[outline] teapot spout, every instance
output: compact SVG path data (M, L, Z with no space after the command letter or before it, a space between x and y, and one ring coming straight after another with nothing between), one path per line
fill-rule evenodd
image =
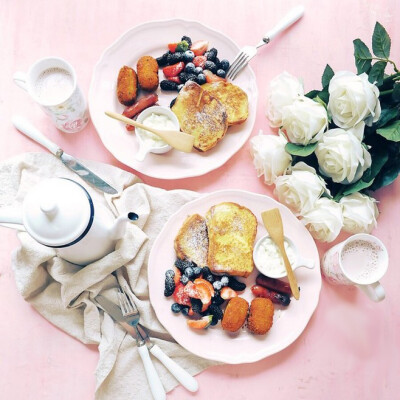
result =
M128 214L120 216L115 220L114 225L111 230L111 237L113 240L117 240L122 238L124 236L126 228L126 223L136 221L139 217L136 213L132 212L129 212Z
M23 227L22 214L20 209L12 207L5 207L0 209L0 225L10 228L19 229L23 229Z

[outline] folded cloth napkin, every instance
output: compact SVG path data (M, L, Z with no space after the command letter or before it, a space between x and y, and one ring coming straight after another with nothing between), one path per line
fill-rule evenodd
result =
M100 355L96 373L96 400L139 399L144 400L152 398L135 340L96 305L94 298L100 293L117 302L116 294L119 283L132 296L141 314L141 322L148 330L155 343L186 370L193 375L216 363L195 356L178 345L158 321L149 300L147 273L147 262L152 243L170 215L179 209L182 205L198 196L195 192L180 190L168 191L143 184L136 176L112 166L89 161L82 161L87 167L110 183L119 193L115 196L105 195L89 186L52 155L44 153L28 153L0 163L0 206L19 206L25 195L33 185L43 179L53 177L65 177L75 180L84 186L96 202L106 204L116 215L134 211L140 216L136 224L128 225L125 236L117 243L115 251L88 266L82 267L69 263L57 256L55 250L39 244L23 231L17 233L22 245L12 255L12 265L18 289L24 298L41 314L53 324L84 343L98 345ZM167 392L179 384L158 360L151 357Z

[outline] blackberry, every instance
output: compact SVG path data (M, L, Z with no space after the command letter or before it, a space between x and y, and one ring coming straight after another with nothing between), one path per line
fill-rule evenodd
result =
M171 101L169 106L171 107L169 108L172 108L176 101L176 98L173 98L175 99L171 99L173 100ZM179 86L184 86L182 85L178 85L178 89L177 87L178 93L180 89L179 90Z
M188 80L196 82L197 78L197 77L194 73L191 73L187 74L187 81L190 81Z
M203 305L201 301L202 300L192 298L191 301L191 303L193 311L199 314L200 314L202 309Z
M232 277L230 277L228 286L234 290L237 291L241 291L245 290L246 286L247 285L242 282L241 282Z
M202 268L200 267L196 267L194 268L193 269L195 278L196 277L198 277L202 272Z
M218 294L214 294L214 297L212 299L212 304L216 304L214 305L219 306L223 304L225 300Z
M210 325L213 326L217 325L219 321L218 318L217 318L213 315Z
M177 63L181 60L178 59L181 57L180 52L176 53L169 53L167 56L167 63L168 65L172 65Z
M175 82L167 80L162 80L160 83L160 87L162 90L169 91L173 91L177 90L177 88L178 84Z
M175 272L171 269L169 271L168 269L165 273L166 278L168 276L169 276L173 278L175 276Z
M227 276L222 276L220 281L221 281L222 286L228 286L229 282L229 277Z
M185 52L181 51L177 51L173 54L175 54L175 58L177 59L177 62L184 61L184 56Z
M194 277L194 269L191 267L187 267L184 272L184 276L185 275L190 279Z
M190 74L194 74L195 72L195 68L196 68L194 64L191 62L190 62L186 64L185 69L184 68L185 73Z
M216 64L218 70L218 66L220 62L220 61L218 57L217 56L213 62Z
M219 62L218 67L220 69L224 69L222 70L227 71L229 69L230 65L229 61L226 59L224 59Z
M217 290L221 290L222 286L223 286L221 282L222 281L215 281L213 284L214 289Z
M182 306L181 309L181 313L186 316L188 315L189 311L189 307L187 306Z
M186 261L181 259L177 258L174 264L179 270L184 271L184 270L186 267ZM175 98L173 101L176 100Z
M189 279L186 275L182 275L180 279L180 282L185 285L189 282Z
M220 307L214 304L211 304L208 309L207 312L208 310L209 315L212 315L219 319L220 321L223 317L223 312Z
M215 74L217 70L217 68L216 64L212 61L206 61L204 65L204 69L209 70L213 73Z
M190 37L186 36L182 36L181 41L186 41L188 43L189 47L190 48L192 44L192 41Z
M175 283L172 275L166 275L165 279L165 283L164 296L167 297L171 296L174 292L175 288Z
M215 279L213 275L211 273L209 276L208 274L205 278L205 280L206 280L211 283L214 283ZM204 274L203 277L204 279Z
M217 56L218 52L217 49L213 48L211 48L211 49L207 51L205 55L206 55L207 59L207 60L214 61Z
M182 306L181 305L177 303L173 303L171 306L172 313L173 312L177 314L181 312L182 308Z
M226 76L226 71L222 69L218 69L216 73L216 75L222 78L225 78Z
M183 84L188 80L187 77L188 74L184 73L186 72L181 72L180 74L179 72L179 76L178 74L180 80Z
M159 67L162 67L167 65L168 63L168 55L171 53L168 51L161 56L157 58L156 59L157 62Z
M196 82L200 85L202 85L206 83L206 75L205 77L204 73L201 73L197 75Z
M192 60L193 60L195 56L193 52L190 50L188 50L184 52L182 61L184 61L186 63L192 62Z

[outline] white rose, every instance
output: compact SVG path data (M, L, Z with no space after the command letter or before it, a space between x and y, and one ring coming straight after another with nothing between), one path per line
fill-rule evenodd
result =
M329 86L329 92L330 96L328 106L328 110L331 114L334 123L341 128L351 128L363 120L369 127L380 118L381 108L379 100L379 91L375 84L371 84L368 80L368 75L364 73L360 75L345 71L342 71L335 74L331 80Z
M269 135L262 135L261 130L259 135L252 138L250 142L251 146L250 150L253 158L253 162L257 172L258 177L264 174L264 182L269 185L273 184L276 178L284 174L291 163L292 158L290 154L285 151L286 140L283 136Z
M343 226L342 215L342 210L340 205L334 201L327 198L319 198L314 204L312 209L306 213L303 214L301 221L307 228L315 239L325 242L331 242L338 236Z
M379 214L378 208L376 204L376 200L366 195L359 193L353 193L353 194L343 197L340 201L342 208L344 228L345 231L353 234L360 233L370 233L377 224L376 220Z
M304 90L301 82L296 78L285 71L276 77L270 82L267 100L266 114L272 127L280 127L282 124L282 111L283 107L292 104L297 97L304 94Z
M285 132L290 142L297 144L306 145L310 143L313 143L319 140L328 126L328 118L326 110L323 105L304 96L301 96L290 105L286 106L282 110L282 128Z
M335 183L350 184L360 179L366 169L370 167L371 163L371 157L367 149L363 146L361 142L363 135L364 127L364 123L362 122L352 129L346 131L339 128L333 129L326 132L318 143L315 152L319 165L320 172L324 175L332 178Z
M305 212L312 208L314 203L324 192L328 192L325 182L317 175L315 169L302 162L300 162L293 167L291 173L287 175L277 177L275 181L275 188L274 193L280 202L284 204L288 207L297 215Z

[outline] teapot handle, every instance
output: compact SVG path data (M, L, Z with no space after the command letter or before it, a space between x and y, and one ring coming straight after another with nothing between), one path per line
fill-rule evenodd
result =
M0 209L0 225L5 227L10 228L21 230L25 230L23 226L22 216L21 215L21 211L16 209L12 207L4 207Z

